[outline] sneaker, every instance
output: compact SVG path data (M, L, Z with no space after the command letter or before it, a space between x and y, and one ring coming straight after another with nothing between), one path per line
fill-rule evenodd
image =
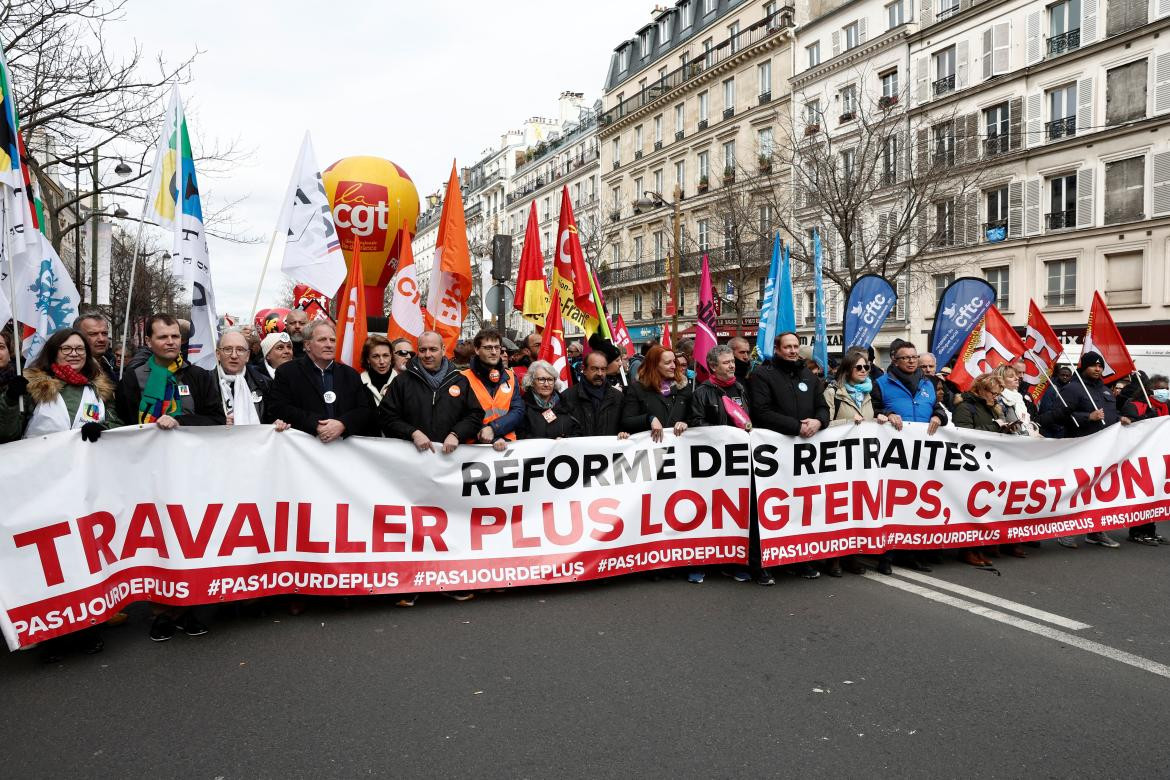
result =
M1086 542L1092 544L1099 545L1108 548L1117 548L1121 545L1103 532L1096 533L1091 533L1086 535Z
M761 586L772 586L776 584L774 577L767 569L760 569L755 576L755 582Z
M407 594L395 602L397 607L414 607L420 594L415 594Z
M193 611L188 611L182 615L176 623L176 627L188 636L192 637L204 635L208 633L208 628L198 620Z
M1071 549L1077 549L1078 545L1075 538L1071 536L1066 536L1064 537L1058 537L1056 540L1060 546Z
M173 620L168 616L164 614L155 618L150 629L149 636L152 641L159 642L169 641L175 634L176 630L176 626Z
M1170 541L1166 538L1156 534L1150 537L1152 539L1159 545L1170 545Z
M700 584L704 582L705 578L705 572L696 570L688 573L687 580L689 583Z
M473 599L475 594L472 592L461 591L463 592L444 592L441 594L457 602L464 602Z
M1129 536L1127 541L1148 546L1158 546L1159 542L1154 538L1150 536Z
M815 579L820 577L820 571L810 564L808 563L803 563L793 565L793 570L796 575L806 579Z
M752 579L752 573L746 569L738 569L731 572L725 572L725 576L730 576L734 581L742 583L750 582Z

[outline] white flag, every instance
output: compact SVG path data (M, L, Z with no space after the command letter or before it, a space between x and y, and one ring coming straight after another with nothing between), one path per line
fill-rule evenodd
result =
M173 233L172 271L192 287L191 313L192 331L188 345L188 357L191 363L210 370L216 366L215 343L217 317L201 208L201 203L188 131L177 86L172 93L147 194L146 216Z
M334 295L346 278L347 268L335 228L327 196L308 131L306 133L283 203L277 230L286 240L281 271L294 279L330 296Z

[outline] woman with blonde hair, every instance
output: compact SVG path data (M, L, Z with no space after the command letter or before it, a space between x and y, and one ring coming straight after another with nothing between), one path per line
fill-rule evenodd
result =
M1021 379L1019 371L1012 364L1004 364L994 370L993 374L999 380L1002 387L997 399L1003 410L1009 433L1017 435L1039 437L1039 427L1033 420L1037 410L1029 397L1020 391Z

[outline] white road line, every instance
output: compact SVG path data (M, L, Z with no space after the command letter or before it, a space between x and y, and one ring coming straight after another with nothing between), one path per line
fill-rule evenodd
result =
M895 575L920 582L938 589L950 591L974 600L994 605L1006 610L1020 614L1074 631L1091 628L1091 625L1015 602L963 586L908 570L898 568L893 571Z
M866 574L867 578L890 586L1030 632L1166 678L1170 680L1170 666L1104 645L1091 640L967 601L889 576L876 574Z

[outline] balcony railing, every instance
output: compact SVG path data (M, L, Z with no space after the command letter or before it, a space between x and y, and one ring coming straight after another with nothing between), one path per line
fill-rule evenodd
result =
M655 151L661 150L663 146L663 141L661 140L656 140L654 143L654 147L653 147Z
M708 256L712 265L718 268L727 268L733 265L746 268L764 267L771 261L771 240L751 240L743 244L738 252L733 248L712 248L685 253L680 257L679 276L696 276L701 273L702 259L704 255ZM667 274L669 262L664 259L638 262L616 268L608 268L600 272L599 276L603 287L663 279Z
M885 109L893 107L899 103L899 95L884 95L878 99L878 105L879 109Z
M855 120L855 115L853 111L847 111L842 113L839 117L839 123L844 123Z
M1076 115L1053 120L1045 124L1047 140L1052 140L1075 135L1076 133Z
M700 131L707 129L708 125L708 119L702 119L698 121L697 129Z
M937 97L954 91L956 82L954 74L937 79L933 83L933 94Z
M958 14L960 10L960 3L955 3L947 7L940 8L936 15L936 21L942 21Z
M632 315L632 319L637 320L643 319L643 314L644 314L642 310L635 310Z
M685 136L685 132L682 130L677 130L675 133L675 141L682 141Z
M1048 230L1060 230L1076 227L1077 222L1075 209L1059 211L1050 212L1046 216L1046 226Z
M1079 48L1080 42L1080 28L1058 35L1048 38L1047 43L1047 56L1052 57L1059 56L1068 52Z
M759 104L763 105L771 101L772 97L771 90L763 92L759 96Z
M722 115L725 120L730 118L734 116L735 110L734 108L725 108Z
M647 105L734 56L738 53L776 34L782 29L793 27L794 9L790 4L779 8L770 15L746 28L737 35L727 38L703 54L702 58L690 61L650 83L635 94L602 114L600 121L604 127Z
M1009 137L1006 135L992 135L984 139L984 148L985 156L993 156L1005 153L1009 150Z
M662 308L651 308L650 314L652 319L656 318L660 318L662 315Z

